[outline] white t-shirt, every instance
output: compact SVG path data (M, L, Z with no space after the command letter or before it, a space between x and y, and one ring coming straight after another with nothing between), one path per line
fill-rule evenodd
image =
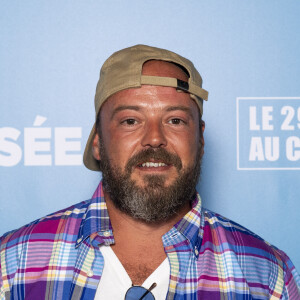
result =
M132 282L129 276L121 263L118 258L113 251L110 246L102 245L100 250L104 258L104 267L101 279L97 289L95 299L98 300L106 300L110 299L117 300L124 300L125 295L128 289L132 286ZM147 289L155 282L158 285L151 291L154 296L156 300L161 300L165 299L168 291L170 271L170 267L169 262L167 257L160 265L145 281L142 286Z

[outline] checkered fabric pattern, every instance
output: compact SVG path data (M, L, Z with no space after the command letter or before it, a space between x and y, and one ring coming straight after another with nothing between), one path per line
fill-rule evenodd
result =
M300 281L294 266L286 254L243 227L213 212L202 209L200 197L196 196L191 211L168 232L163 237L164 248L169 260L171 269L167 299L300 299L299 285ZM99 248L100 245L110 245L114 243L113 233L100 183L91 199L80 203L35 221L15 231L10 232L1 237L0 294L0 299L50 299L54 300L67 299L93 299L104 267L104 260Z

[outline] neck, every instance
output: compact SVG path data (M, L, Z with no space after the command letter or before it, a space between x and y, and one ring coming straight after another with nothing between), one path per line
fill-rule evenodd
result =
M172 228L190 209L189 203L184 207L174 216L167 221L156 223L148 223L135 219L116 208L108 193L104 191L104 195L110 219L113 229L115 244L111 246L114 252L124 267L131 279L133 284L137 285L141 285L149 276L163 261L166 257L164 246L162 240L162 236Z

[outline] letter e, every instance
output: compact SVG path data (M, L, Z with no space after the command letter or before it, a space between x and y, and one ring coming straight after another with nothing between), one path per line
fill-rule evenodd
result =
M52 163L51 154L42 154L38 152L50 152L50 141L44 141L51 138L51 128L37 128L31 127L33 128L24 128L24 165L29 166L50 166Z
M55 165L82 165L82 154L73 154L67 152L81 151L81 144L80 140L74 141L69 140L72 139L80 139L82 135L82 127L59 127L55 129Z
M272 111L273 111L273 107L271 106L263 106L262 109L262 129L265 130L273 130L274 128L275 127L271 124L270 123L271 120L273 120Z

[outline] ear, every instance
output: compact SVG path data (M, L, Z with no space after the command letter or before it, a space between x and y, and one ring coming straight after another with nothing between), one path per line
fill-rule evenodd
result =
M204 139L205 123L202 119L200 125L200 142L203 147L205 143Z
M92 147L92 152L95 159L99 161L101 159L99 147L100 145L100 141L98 133L96 133L93 140Z
M200 141L199 139L200 145L200 152L201 158L204 154L204 148L205 142L204 137L205 123L202 119L200 122L201 122L200 125Z

